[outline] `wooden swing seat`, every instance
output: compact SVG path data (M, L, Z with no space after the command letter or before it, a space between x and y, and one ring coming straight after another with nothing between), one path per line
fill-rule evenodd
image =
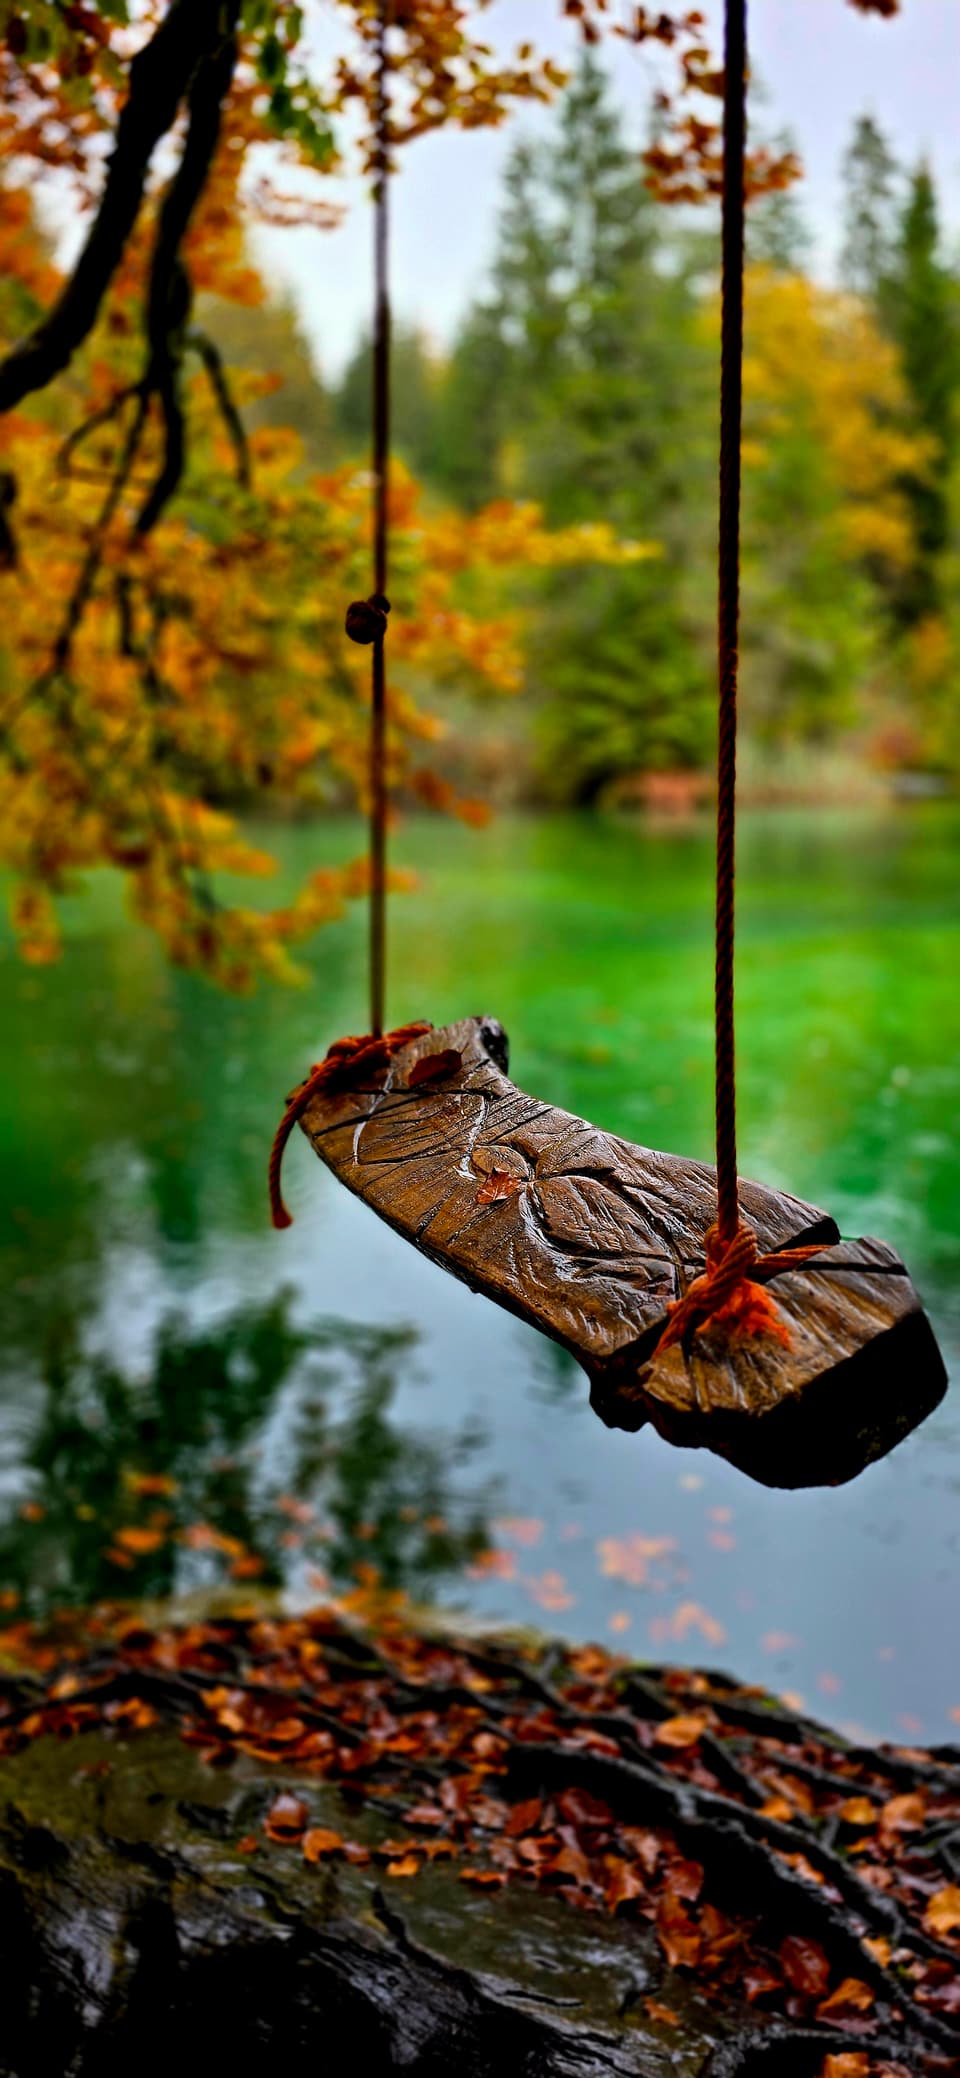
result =
M716 1214L716 1179L713 1167L638 1147L519 1091L508 1078L507 1037L495 1020L477 1017L414 1037L360 1087L319 1088L304 1108L300 1123L320 1157L340 1181L423 1254L569 1350L591 1379L591 1404L606 1425L635 1432L649 1421L670 1443L710 1448L767 1486L790 1487L843 1483L888 1451L934 1409L946 1388L945 1370L930 1326L899 1256L878 1240L842 1241L830 1215L785 1193L742 1181L739 1202L764 1251L824 1242L822 1254L774 1279L776 1303L789 1346L770 1335L739 1336L712 1322L658 1352L668 1310L704 1269L705 1238Z

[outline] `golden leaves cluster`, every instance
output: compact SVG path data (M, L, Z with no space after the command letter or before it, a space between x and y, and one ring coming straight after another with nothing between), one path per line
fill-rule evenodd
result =
M172 959L240 990L262 975L293 979L291 949L367 888L366 862L318 871L276 907L254 907L234 893L238 881L272 874L273 857L242 839L234 815L247 808L367 805L369 661L343 638L343 603L364 590L369 573L371 488L368 472L350 465L309 478L298 435L280 425L251 437L252 489L235 484L231 447L200 372L189 381L190 465L183 491L146 541L130 532L142 484L131 480L100 543L96 582L58 661L58 649L124 436L123 412L93 431L61 470L62 432L45 399L0 421L0 466L16 475L18 564L0 577L0 859L15 875L12 914L25 957L38 963L57 956L56 901L89 869L109 865L125 873L135 913L160 937ZM520 616L469 603L470 585L511 568L630 557L647 551L601 527L548 534L537 507L500 504L470 519L424 508L417 484L398 463L392 479L393 603L389 648L388 775L394 795L476 821L485 813L429 769L429 749L445 732L437 692L510 693L523 682L523 626ZM137 368L142 252L132 246L92 352L72 373L72 410L82 420L104 409ZM218 167L192 238L192 264L207 285L237 301L260 294L239 235L235 188ZM149 479L159 455L160 428L153 427L136 466ZM236 379L240 404L271 386L270 377Z

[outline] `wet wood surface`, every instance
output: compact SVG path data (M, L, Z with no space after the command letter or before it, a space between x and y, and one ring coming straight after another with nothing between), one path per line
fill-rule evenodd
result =
M773 1280L790 1347L768 1336L733 1337L718 1323L655 1355L668 1308L704 1269L706 1233L715 1216L715 1173L710 1166L634 1145L517 1089L509 1079L506 1036L493 1019L471 1018L413 1039L364 1086L319 1090L300 1121L316 1151L341 1182L429 1258L568 1349L591 1380L591 1403L605 1424L632 1431L649 1422L670 1442L713 1449L765 1484L791 1487L842 1482L885 1453L933 1410L947 1380L933 1334L902 1261L883 1241L841 1240L830 1214L785 1193L741 1180L741 1208L764 1252L824 1241L822 1256Z

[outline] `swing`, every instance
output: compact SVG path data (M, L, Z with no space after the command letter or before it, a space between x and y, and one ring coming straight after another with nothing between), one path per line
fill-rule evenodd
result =
M377 39L377 174L375 191L374 490L374 592L348 609L347 634L372 648L370 859L371 1034L338 1041L290 1099L270 1156L270 1195L274 1225L290 1224L279 1189L283 1147L297 1121L334 1175L426 1256L569 1350L590 1377L592 1405L605 1424L634 1432L649 1421L669 1442L710 1448L765 1485L788 1487L842 1483L884 1454L935 1409L947 1378L935 1339L901 1259L881 1240L844 1241L827 1212L737 1176L734 1055L734 906L743 302L746 0L726 0L725 47L718 653L719 711L716 909L716 1168L633 1145L519 1091L508 1078L507 1036L494 1020L475 1016L440 1030L421 1022L385 1032L385 673L389 397L387 0L381 0Z

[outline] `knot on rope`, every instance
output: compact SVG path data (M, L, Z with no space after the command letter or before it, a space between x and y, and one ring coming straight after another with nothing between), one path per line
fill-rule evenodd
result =
M307 1077L290 1099L274 1138L269 1161L268 1180L272 1225L280 1230L292 1224L292 1218L283 1201L280 1184L280 1175L283 1153L293 1127L315 1094L322 1090L348 1089L364 1083L387 1068L394 1054L411 1040L429 1033L433 1028L428 1021L415 1021L388 1032L346 1036L332 1043L323 1061L313 1064Z
M789 1347L789 1332L773 1300L763 1286L750 1279L748 1273L760 1260L757 1238L752 1228L741 1221L731 1237L722 1237L715 1223L706 1234L706 1270L691 1283L683 1297L668 1308L668 1319L654 1353L658 1355L710 1321L722 1323L738 1334L768 1333Z
M735 1338L766 1334L788 1348L792 1346L789 1329L767 1288L747 1274L754 1268L768 1278L801 1266L831 1245L828 1241L785 1249L761 1255L755 1231L741 1220L732 1237L722 1238L717 1224L712 1225L705 1236L706 1268L690 1285L683 1297L668 1306L666 1323L653 1353L655 1357L709 1322L721 1325Z
M368 645L384 637L387 627L387 617L390 611L390 603L383 593L376 592L367 599L352 602L347 609L345 620L346 633L351 640L362 645Z

